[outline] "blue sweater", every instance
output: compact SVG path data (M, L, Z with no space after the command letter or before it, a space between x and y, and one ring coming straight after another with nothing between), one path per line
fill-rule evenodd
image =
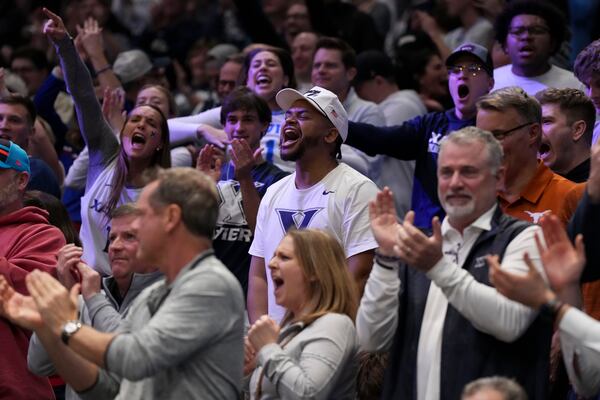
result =
M431 228L431 219L436 215L443 219L444 213L437 196L437 161L440 140L451 132L475 124L475 119L462 120L457 118L454 108L445 112L433 112L412 119L399 126L385 127L377 127L369 124L349 122L349 132L346 143L370 155L381 154L404 160L415 160L416 164L412 194L412 208L415 212L415 225L424 228Z

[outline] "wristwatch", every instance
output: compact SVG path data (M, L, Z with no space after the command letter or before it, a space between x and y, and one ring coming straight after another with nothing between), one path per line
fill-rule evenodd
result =
M76 320L71 320L73 321L67 321L63 326L61 334L61 338L62 342L66 345L68 345L69 339L83 326L80 322Z

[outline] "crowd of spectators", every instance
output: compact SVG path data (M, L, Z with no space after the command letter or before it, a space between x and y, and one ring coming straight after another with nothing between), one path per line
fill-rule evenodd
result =
M600 398L600 55L599 0L23 0L0 4L0 346L0 399L157 399L161 398L254 399L555 399Z

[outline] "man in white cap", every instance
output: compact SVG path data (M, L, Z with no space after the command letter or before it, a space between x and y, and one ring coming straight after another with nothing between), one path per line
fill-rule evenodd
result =
M304 94L292 89L283 89L276 96L277 103L287 114L281 130L280 151L282 159L295 162L295 172L269 187L259 206L254 240L249 252L253 256L250 268L247 306L251 323L267 312L275 321L280 321L285 311L274 302L274 283L264 267L271 258L276 247L289 229L313 228L326 230L338 238L346 252L348 266L361 291L371 269L374 250L377 246L369 227L368 202L376 196L377 188L373 182L347 165L337 161L341 156L340 148L347 136L348 124L347 114L337 96L328 90L315 86ZM278 288L286 284L280 278L275 284Z

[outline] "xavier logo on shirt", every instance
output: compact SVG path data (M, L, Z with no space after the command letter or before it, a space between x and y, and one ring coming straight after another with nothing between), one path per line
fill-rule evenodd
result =
M220 199L219 208L219 212L217 221L217 225L222 225L226 224L231 225L243 226L247 225L247 222L242 203L242 196L239 183L233 180L223 180L218 182L217 187ZM258 189L265 185L260 182L254 182L254 186Z
M309 227L311 221L324 207L318 207L305 210L275 209L278 215L283 231L287 233L292 227L299 229L305 229Z

